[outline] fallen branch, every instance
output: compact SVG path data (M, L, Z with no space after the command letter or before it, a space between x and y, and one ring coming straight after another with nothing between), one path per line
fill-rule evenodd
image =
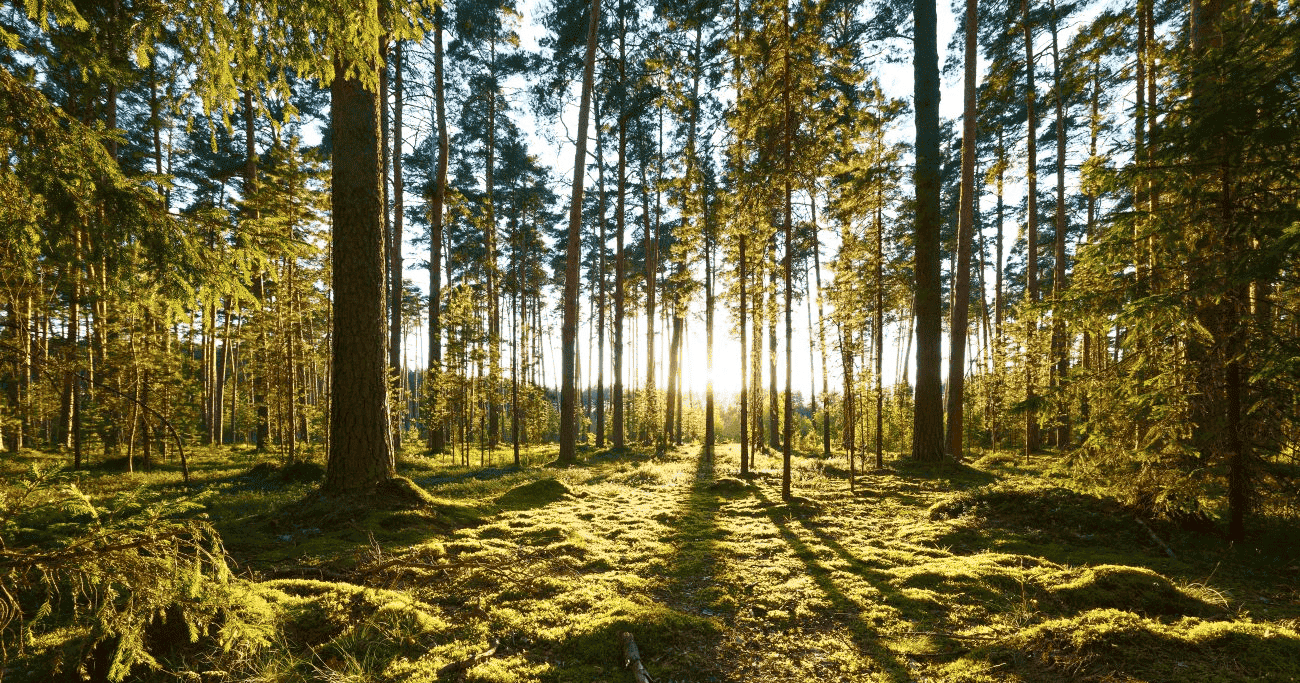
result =
M446 665L439 669L437 673L439 677L445 676L450 674L463 672L478 663L494 656L499 646L499 641L492 640L488 642L490 646L488 650L473 655L465 659L453 662Z
M957 639L964 639L987 640L993 641L1000 640L1003 636L989 635L982 635L972 634L966 635L951 633L932 631L904 631L890 635L901 636L905 636L920 635L942 637Z
M642 663L639 651L632 635L628 632L624 632L620 636L623 644L624 658L624 667L631 669L634 679L638 683L652 683L652 680Z
M0 552L0 568L20 567L25 568L37 566L54 567L69 564L79 564L87 557L107 554L146 547L181 536L190 530L181 529L172 532L150 535L130 541L102 546L87 546L79 544L58 552L35 554L27 554L10 551Z
M1138 523L1149 535L1165 552L1170 558L1176 559L1174 553L1139 516L1134 518Z

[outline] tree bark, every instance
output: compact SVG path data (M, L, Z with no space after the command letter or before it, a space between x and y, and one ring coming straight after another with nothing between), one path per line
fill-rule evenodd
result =
M915 187L917 204L915 224L915 292L917 365L912 458L919 461L935 461L943 459L943 411L940 381L941 346L940 257L940 170L939 83L935 0L915 0L916 29L914 58L916 150Z
M1065 323L1065 311L1061 301L1066 287L1066 233L1068 229L1065 207L1065 177L1066 127L1058 37L1058 21L1055 0L1053 0L1051 25L1056 124L1056 174L1057 178L1056 193L1053 289L1052 287L1053 306L1052 355L1055 362L1056 383L1062 397L1058 399L1059 404L1056 429L1056 446L1061 451L1068 450L1071 442L1071 429L1069 420L1068 403L1064 398L1064 392L1068 384L1069 361L1067 333Z
M1037 224L1036 121L1035 115L1034 56L1032 29L1029 18L1029 0L1021 0L1022 25L1025 47L1026 75L1027 143L1027 231L1026 284L1025 305L1031 306L1038 301L1037 246L1038 241ZM1034 388L1036 363L1032 347L1037 325L1036 320L1025 310L1026 342L1025 372L1026 388L1025 434L1024 451L1026 457L1039 449L1039 433L1037 413L1032 406L1036 399L1036 393Z
M581 238L582 198L586 153L588 119L593 87L595 53L599 21L599 0L591 0L591 11L587 39L579 117L568 231L563 307L562 340L562 388L561 395L559 463L565 465L573 463L576 458L576 395L575 374L577 343L577 302Z
M326 476L322 490L331 494L362 490L395 475L387 396L387 376L384 244L377 96L357 79L344 77L348 66L336 58L336 76L331 85L331 112L334 152L332 174L333 257L332 272L334 291L330 417L331 434ZM377 48L362 68L378 69L379 57Z
M977 85L976 81L978 16L976 0L966 0L964 48L964 105L961 162L961 178L956 270L953 276L950 331L949 372L947 399L947 455L958 461L963 460L965 348L967 340L971 250L974 226L975 184L974 179L976 126L978 114L976 98Z
M440 314L443 223L444 206L448 171L449 140L445 113L443 31L444 10L440 3L435 11L435 26L434 37L435 63L434 86L438 143L438 156L433 201L430 207L429 314L429 365L435 372L431 380L436 381L442 370L441 318ZM429 448L432 453L441 453L445 448L445 430L441 419L432 419L429 428Z
M405 372L402 361L403 263L404 192L402 172L403 80L403 43L399 41L394 45L393 58L394 77L393 81L392 152L392 183L393 203L391 240L389 252L390 285L389 290L391 294L389 328L389 366L392 379L400 397ZM395 415L393 441L394 452L401 450L401 436L405 413L404 409L400 415Z

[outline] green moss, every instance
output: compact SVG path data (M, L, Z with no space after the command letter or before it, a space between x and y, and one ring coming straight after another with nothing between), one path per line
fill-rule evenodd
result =
M1024 681L1202 681L1210 683L1228 681L1294 681L1300 678L1300 635L1291 629L1245 621L1206 622L1192 617L1167 624L1118 609L1100 609L1039 624L1000 643L973 652L969 659L1009 665L1021 673ZM953 680L987 680L972 673L980 669L968 662L949 671Z
M1180 590L1167 578L1149 569L1129 566L1101 565L1057 574L1048 588L1048 594L1065 605L1072 611L1083 611L1105 608L1123 609L1150 616L1163 615L1202 615L1219 610L1216 606L1204 602Z
M570 489L564 484L555 479L543 478L511 489L496 499L496 504L504 510L524 510L544 506L562 499L571 495Z

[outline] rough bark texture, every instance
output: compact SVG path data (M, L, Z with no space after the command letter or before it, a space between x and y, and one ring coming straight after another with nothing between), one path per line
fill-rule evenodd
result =
M912 458L923 461L941 460L943 456L943 411L940 378L941 348L940 253L940 170L939 83L935 0L915 0L916 19L914 69L915 88L916 164L914 180L916 189L917 211L915 229L916 380Z
M947 399L948 420L946 446L948 456L961 460L963 454L963 412L965 353L968 319L971 249L974 220L974 177L976 120L978 115L976 105L976 38L978 19L975 0L966 0L964 48L964 104L961 160L961 177L956 270L953 277L950 331L949 376Z
M334 290L330 415L331 435L324 491L332 493L361 490L395 475L390 429L387 382L384 240L380 182L377 97L355 78L344 78L345 65L336 64L337 76L330 87L334 153L332 175L333 256L332 271Z
M593 83L595 50L599 20L599 0L592 0L585 59L582 92L579 113L572 198L569 217L565 283L564 288L562 333L562 358L563 372L561 397L559 463L568 464L574 462L576 455L576 389L575 374L577 343L577 303L581 238L582 195L586 155L587 129Z

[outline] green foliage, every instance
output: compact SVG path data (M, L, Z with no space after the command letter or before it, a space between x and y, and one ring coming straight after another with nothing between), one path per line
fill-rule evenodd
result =
M60 472L33 469L25 479L5 488L0 515L4 525L0 532L0 648L29 671L76 672L84 668L116 682L143 671L168 669L170 657L201 642L204 648L254 650L269 645L271 613L263 602L247 597L245 588L231 575L219 537L208 523L194 517L203 507L203 497L157 497L139 489L98 503Z

